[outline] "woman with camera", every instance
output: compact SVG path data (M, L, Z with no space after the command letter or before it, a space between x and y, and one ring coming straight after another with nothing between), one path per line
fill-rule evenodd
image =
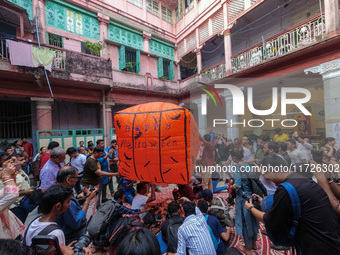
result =
M259 224L255 217L248 211L244 207L246 201L250 198L253 193L249 179L255 177L251 170L250 165L243 161L244 153L242 148L236 148L232 150L231 155L232 159L235 163L236 170L234 174L234 185L230 188L235 191L236 195L236 202L235 209L236 213L235 222L235 229L236 233L244 239L245 246L241 246L237 247L245 254L248 255L252 255L252 249L256 250L257 233L259 232Z

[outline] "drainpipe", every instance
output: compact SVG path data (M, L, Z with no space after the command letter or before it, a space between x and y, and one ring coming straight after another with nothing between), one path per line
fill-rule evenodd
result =
M103 147L106 148L107 146L107 127L106 110L106 105L105 94L106 94L104 90L102 92L102 103L103 111L102 109L103 115L103 122L104 136L103 134L104 142L105 146Z

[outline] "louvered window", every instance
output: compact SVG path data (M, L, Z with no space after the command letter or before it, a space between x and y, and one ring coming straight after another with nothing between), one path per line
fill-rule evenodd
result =
M223 19L223 12L221 11L217 13L212 19L212 30L213 34L216 33L222 29L223 29L224 24Z
M146 8L148 12L156 16L159 16L159 3L157 1L151 0L146 0Z
M178 56L182 56L184 53L184 42L182 39L182 41L178 43Z
M195 48L196 46L196 33L194 32L190 34L186 39L186 52L191 50Z
M162 11L162 19L172 24L172 11L164 6L161 7Z
M200 28L200 43L204 42L209 36L209 23L207 22L203 24Z
M142 8L142 0L128 0L128 2L129 2L141 8Z

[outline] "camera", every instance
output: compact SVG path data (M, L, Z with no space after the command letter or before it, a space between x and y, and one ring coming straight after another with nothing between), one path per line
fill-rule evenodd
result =
M91 242L89 235L85 234L86 235L81 236L78 241L73 247L74 254L77 255L85 255L85 253L83 249L84 247L88 247Z
M230 195L226 200L228 204L233 205L234 204L234 200L236 197L236 192L234 191L232 191Z
M249 202L250 202L251 198L253 203L259 202L258 197L256 196L251 196L244 192L242 196L243 198Z

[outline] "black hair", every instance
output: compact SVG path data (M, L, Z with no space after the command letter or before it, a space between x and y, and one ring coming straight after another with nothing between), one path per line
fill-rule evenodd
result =
M77 151L74 147L69 147L66 152L66 154L71 155L74 153L78 152Z
M259 136L258 139L260 139L264 142L270 141L270 139L269 135L265 134L263 134Z
M59 143L55 141L51 141L48 146L47 149L50 150L55 149L53 148L59 147Z
M287 144L284 142L278 142L278 146L282 151L286 152L287 150Z
M98 146L94 148L94 153L97 152L97 153L104 152L104 148L100 146Z
M114 194L114 200L118 201L116 200L121 199L122 199L125 193L123 189L119 188Z
M286 160L285 160L281 157L277 155L273 154L268 154L270 155L266 155L263 159L262 158L261 165L268 168L266 169L269 169L269 167L275 168L276 167L289 167L289 165Z
M110 142L112 143L116 143L116 139L114 139Z
M286 141L289 142L296 146L296 141L294 139L290 139Z
M243 148L234 148L231 152L231 156L237 158L235 159L242 160L244 157L244 152Z
M199 200L197 206L200 210L201 212L206 214L208 212L208 208L209 206L207 201L203 200Z
M151 226L149 225L152 225L156 223L155 213L153 212L148 212L143 218L143 222L145 226L147 225Z
M137 184L137 193L140 193L147 183L145 182L141 182Z
M45 147L46 149L46 146L43 146L40 148L40 152L42 152L42 149Z
M49 214L52 210L54 205L58 203L62 203L69 198L72 194L72 190L71 188L64 185L53 185L44 192L42 196L40 205L39 206L39 211L43 214Z
M170 217L174 214L177 213L178 213L179 209L180 211L180 207L179 204L175 201L173 201L169 203L168 206L167 211Z
M185 215L185 217L187 217L193 214L195 214L195 207L196 207L195 203L191 202L189 202L185 201L182 205Z
M118 246L115 254L118 255L162 255L159 243L156 237L151 230L149 230L145 228L141 228L128 234L122 241Z
M269 141L265 143L267 144L269 149L272 149L275 153L279 153L279 147L277 142L273 141Z
M210 134L205 134L204 137L203 137L205 141L209 141L210 142L211 141L211 137Z
M95 144L91 141L88 141L88 146L94 145Z
M33 249L30 247L23 244L19 241L18 240L6 239L0 239L0 254L3 255L33 255L34 253Z
M73 166L65 166L58 171L56 179L57 183L61 183L65 182L68 177L76 175L76 174L78 170Z
M98 139L96 142L97 147L99 144L100 143L104 141L103 139Z

